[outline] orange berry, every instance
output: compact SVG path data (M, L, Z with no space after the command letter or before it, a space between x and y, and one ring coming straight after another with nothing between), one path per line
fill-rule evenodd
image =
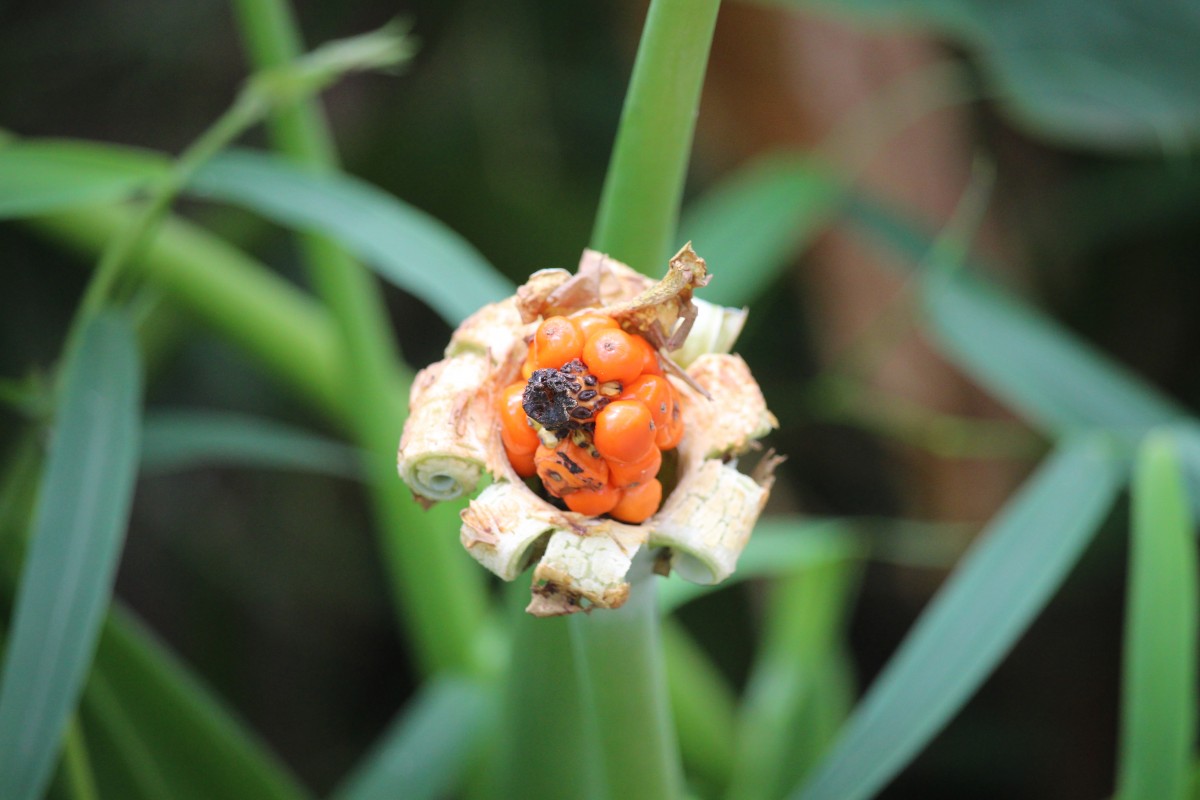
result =
M615 320L607 316L595 313L588 312L570 317L580 330L583 336L585 341L598 331L605 328L617 328L618 326Z
M660 375L644 374L625 388L619 399L626 400L636 400L644 403L650 412L656 428L661 428L670 422L672 414L672 407L675 400L672 389L666 379Z
M555 316L544 320L537 329L533 342L534 362L535 368L556 369L571 361L580 357L584 343L583 335L573 321L565 317Z
M605 406L595 419L594 442L597 450L607 459L631 464L639 461L647 455L655 443L655 427L650 412L644 404L635 400L617 400Z
M582 358L589 370L602 382L615 380L623 384L630 383L641 374L644 353L635 343L633 336L617 328L603 328L588 338L583 348Z
M522 403L526 383L522 381L511 384L502 391L498 402L502 437L507 448L517 453L532 453L540 443L536 432L530 427Z
M652 479L641 485L624 490L620 500L609 512L611 516L621 521L636 524L643 522L651 516L658 510L662 497L662 484L656 479Z
M595 490L582 489L563 496L564 502L570 510L589 516L599 516L612 510L622 498L622 491L607 483L599 489Z
M677 394L672 386L671 389L670 415L667 421L656 430L656 445L663 451L675 448L682 439L685 427L682 418Z
M662 457L660 449L653 445L650 451L642 460L632 464L625 464L615 461L609 461L609 480L615 487L623 489L642 484L656 477L662 464Z
M642 355L641 374L662 375L661 367L656 350L645 338L636 335L632 337L637 348L641 351Z
M511 464L518 475L523 478L531 477L536 474L535 451L519 452L515 452L507 447L506 441L506 454Z
M558 498L582 489L598 490L608 483L608 466L604 459L594 455L587 449L580 447L568 439L561 441L553 450L542 445L537 448L534 458L537 472L548 492Z

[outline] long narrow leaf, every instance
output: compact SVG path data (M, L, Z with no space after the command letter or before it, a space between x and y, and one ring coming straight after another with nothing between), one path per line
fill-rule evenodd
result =
M99 144L61 140L16 141L0 148L0 219L19 218L62 211L93 204L117 201L131 196L134 192L167 174L171 165L166 158L150 152Z
M1174 426L1171 430L1174 445L1182 466L1185 479L1189 492L1189 498L1194 514L1200 515L1200 422L1191 419Z
M1131 552L1127 600L1118 796L1122 800L1182 800L1188 795L1196 734L1197 620L1197 554L1191 514L1176 449L1169 433L1154 433L1147 440L1140 453L1133 480Z
M831 519L806 519L783 517L767 518L760 521L739 560L737 569L731 577L719 585L701 585L688 582L675 576L659 582L660 606L664 612L669 612L690 601L716 590L725 588L748 579L792 574L809 567L863 557L867 551L850 521Z
M243 150L227 152L208 163L195 176L189 190L204 197L239 204L282 224L328 235L377 270L381 276L427 303L453 325L484 305L512 294L514 289L471 245L437 220L375 187L344 174L308 171L278 157Z
M131 326L124 318L106 311L85 327L75 357L66 365L62 395L34 519L32 538L17 593L11 637L4 656L0 704L0 797L16 800L41 796L60 747L62 734L92 660L95 643L109 600L131 502L137 463L141 381L136 343Z
M794 257L811 239L845 193L843 185L811 159L799 155L775 154L760 158L742 168L686 208L680 224L680 241L691 240L717 276L702 294L707 301L736 307L756 299L794 263Z
M815 729L821 711L818 693L829 669L841 650L842 628L848 609L855 570L849 558L811 566L772 584L761 646L748 681L738 725L738 756L728 800L766 800L780 796L807 772L833 740L833 731Z
M233 413L190 411L159 411L147 415L143 430L142 469L151 472L166 472L207 465L231 465L302 470L349 478L362 478L359 455L354 448L300 429L273 421Z
M1044 314L970 274L976 270L966 269L928 271L923 281L923 301L927 317L925 325L941 345L943 353L1036 426L1058 435L1100 427L1111 430L1136 443L1150 428L1184 418L1184 412L1154 388ZM933 238L905 219L904 215L883 204L859 198L850 205L850 218L899 254L917 262L934 246Z
M117 605L109 616L96 656L96 670L101 680L90 710L102 715L108 699L122 711L120 719L106 719L109 728L137 732L137 739L128 741L122 757L132 760L150 759L149 765L142 764L140 783L153 786L165 783L170 789L170 797L179 800L204 800L211 797L226 800L301 800L308 795L297 782L198 680L135 619Z
M1136 441L1150 428L1183 418L1184 412L1133 375L1030 308L960 271L952 273L930 272L923 286L930 324L947 354L968 372L1036 424L1059 434L1094 426L1107 428Z
M859 800L873 796L913 758L954 715L992 671L1060 585L1103 520L1123 481L1123 466L1104 439L1089 437L1065 443L1034 475L991 524L923 614L854 713L841 736L808 785L793 796L806 800Z
M401 796L408 800L432 800L452 792L462 781L471 758L494 724L495 703L488 690L479 684L461 679L441 678L426 686L393 724L375 749L354 772L335 796L338 800L392 800Z
M109 685L101 670L93 670L85 689L81 709L86 738L94 758L96 781L101 797L118 797L124 800L153 800L164 797L182 796L184 792L171 790L143 733L134 725Z

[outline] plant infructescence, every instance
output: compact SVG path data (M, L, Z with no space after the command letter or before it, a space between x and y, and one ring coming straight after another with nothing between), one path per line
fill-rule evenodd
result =
M670 612L702 590L675 582L622 596L621 608L562 621L519 614L528 597L500 603L459 547L456 508L423 511L397 486L392 461L416 372L399 357L370 265L455 324L515 289L464 241L419 212L341 172L313 93L348 72L394 63L407 55L406 39L394 29L302 53L294 22L282 0L234 4L255 75L233 107L176 160L103 145L6 139L0 146L0 212L67 247L100 259L59 363L47 380L5 381L3 395L32 420L5 463L0 503L4 593L13 602L0 683L0 796L139 797L301 798L310 794L127 612L110 600L135 474L203 457L352 473L366 484L397 618L425 679L424 687L338 789L338 797L571 795L603 797L869 797L884 787L960 709L1061 584L1131 475L1134 515L1119 788L1122 798L1181 796L1194 754L1195 555L1183 478L1198 467L1195 419L1025 304L1010 298L961 263L966 249L922 243L921 263L910 284L917 321L951 357L1057 444L1053 453L988 527L847 721L854 693L842 630L866 540L845 520L766 519L731 579L767 578L760 646L741 697ZM676 230L699 95L719 4L713 0L653 0L648 14L591 241L584 244L646 273L655 273L681 243ZM172 331L174 308L186 309L230 340L329 419L353 448L259 421L209 415L163 419L141 409L141 364ZM763 213L749 228L737 209L708 205L703 230L687 230L703 254L706 239L787 241L846 197L845 176L813 161L782 161L736 180L739 202L803 193L802 217ZM301 230L310 294L168 209L181 193L237 205ZM264 119L279 156L223 150L246 129ZM726 254L712 270L735 296L744 265ZM897 223L885 229L898 247L923 237ZM698 381L713 394L749 388ZM52 438L43 451L39 433L48 418ZM786 266L778 251L767 275Z

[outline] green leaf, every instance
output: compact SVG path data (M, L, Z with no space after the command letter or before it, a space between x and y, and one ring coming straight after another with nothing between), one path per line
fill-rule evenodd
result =
M976 55L1001 103L1016 121L1048 137L1088 147L1154 149L1182 152L1200 139L1200 96L1193 90L1200 80L1200 17L1188 3L1143 3L1136 0L1042 0L1038 2L999 2L984 0L766 0L771 4L810 8L815 5L876 23L927 26L958 40Z
M843 185L811 159L794 154L778 153L758 158L735 172L686 208L680 226L680 241L690 240L714 273L714 279L702 293L705 300L727 306L742 306L759 297L794 264L795 255L808 244L845 194Z
M959 271L928 271L923 284L927 321L945 353L971 375L1034 424L1059 435L1094 427L1107 429L1135 442L1150 428L1184 418L1184 412L1145 383L1039 313L974 277Z
M89 683L86 699L89 717L101 721L91 729L98 734L117 735L119 740L108 740L108 747L119 749L125 765L125 785L141 786L152 797L170 797L176 800L301 800L309 795L198 679L130 614L114 606L96 654L96 684ZM170 788L169 794L158 793L162 784ZM109 713L118 708L119 717Z
M1161 393L1050 318L960 266L949 268L940 261L922 275L922 298L925 314L924 326L936 337L943 353L1032 424L1048 432L1061 435L1103 426L1135 444L1149 429L1183 419L1187 414ZM936 243L895 209L869 199L855 198L849 205L852 220L901 255L917 262L925 258Z
M661 636L670 706L682 757L691 782L703 781L714 790L712 796L727 783L732 766L735 748L735 715L736 699L727 679L679 622L669 618L662 621Z
M1189 793L1196 730L1197 562L1194 521L1188 505L1178 454L1169 431L1150 434L1140 451L1133 478L1131 548L1127 599L1120 752L1117 796L1122 800L1183 800Z
M234 465L247 467L285 469L316 472L344 478L362 479L359 451L342 443L271 420L224 412L180 411L157 411L147 415L143 428L142 467L144 471L161 473L211 465Z
M935 736L979 687L1059 587L1105 517L1124 480L1124 464L1112 453L1109 441L1093 436L1066 442L1037 471L989 525L929 605L844 727L842 734L809 783L792 796L806 800L860 800L874 796Z
M751 538L739 559L737 569L725 582L717 585L701 585L688 582L676 576L658 582L661 609L667 613L696 598L752 578L790 575L807 568L866 556L867 550L857 536L853 524L845 520L829 519L805 519L784 517L768 518L759 521Z
M0 769L0 797L16 800L41 797L51 773L66 725L91 662L96 639L108 605L132 499L137 462L141 382L136 341L128 320L111 312L103 312L84 327L77 350L64 369L62 393L33 522L28 554L20 579L0 687Z
M761 645L748 681L737 729L739 746L728 798L732 800L763 800L779 797L807 773L833 741L840 719L823 720L822 702L839 693L830 682L830 667L841 665L843 630L856 582L856 568L850 559L812 565L772 584L764 621Z
M1184 475L1189 492L1189 498L1194 514L1200 514L1200 422L1190 419L1171 427L1173 442L1182 465Z
M449 795L460 785L481 741L490 734L495 722L495 705L491 693L479 684L456 678L440 678L425 686L393 723L377 745L334 795L337 800L391 800L401 797L411 800L432 800Z
M484 305L513 294L514 286L500 274L466 241L437 220L377 188L343 173L309 171L276 156L236 149L216 157L197 172L188 188L193 194L246 207L281 224L329 236L357 257L371 265L381 276L426 303L452 324L457 324Z
M169 159L146 151L73 141L36 140L16 142L0 147L0 219L13 219L67 210L83 206L117 201L128 198L138 190L167 175L170 169Z

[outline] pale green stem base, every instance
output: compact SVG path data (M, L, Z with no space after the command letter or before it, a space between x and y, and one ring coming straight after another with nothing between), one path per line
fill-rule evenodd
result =
M672 723L660 639L660 623L651 555L643 553L636 558L630 576L630 598L622 608L613 611L603 610L571 617L571 638L578 671L598 739L606 796L623 800L672 800L682 795L682 779L679 749Z

